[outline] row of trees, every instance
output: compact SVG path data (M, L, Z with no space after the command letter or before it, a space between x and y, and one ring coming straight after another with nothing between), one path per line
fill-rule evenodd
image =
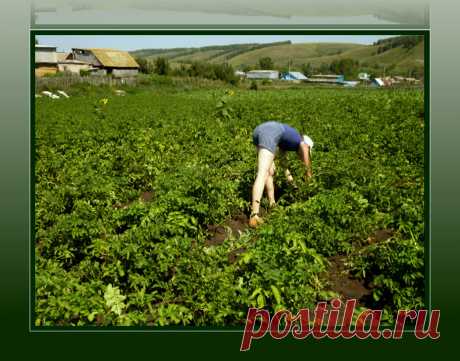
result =
M374 46L378 45L377 54L381 53L393 48L400 47L406 49L410 49L414 47L423 41L423 36L417 35L407 36L394 37L386 39L383 39L373 43Z
M281 67L277 67L274 62L270 57L264 57L259 59L258 64L255 66L246 65L242 67L242 71L248 71L256 69L269 70L277 70L281 72L286 72L290 70L296 70L302 72L305 76L310 76L316 73L321 73L325 74L329 73L342 74L348 77L356 77L360 70L360 65L358 61L351 59L346 59L334 60L331 64L323 63L318 67L314 67L311 63L306 63L297 68L291 63Z
M197 77L214 80L221 80L235 85L239 80L235 73L234 69L231 65L226 63L222 64L215 64L197 61L190 64L181 64L177 67L171 67L167 58L163 57L157 57L154 61L143 58L136 59L140 67L140 72L147 74L153 74L186 77Z
M345 58L333 60L331 63L321 63L318 67L310 63L306 63L299 66L293 66L292 63L288 64L283 67L276 67L271 58L260 58L257 69L269 69L278 70L282 72L286 72L290 70L295 70L301 72L308 77L315 74L342 74L348 79L356 79L361 72L365 72L371 75L371 77L376 77L386 75L401 75L419 78L424 77L424 70L423 65L417 68L407 69L400 69L394 64L389 65L374 63L375 64L370 64L349 58ZM244 71L255 69L257 67L243 66ZM404 39L404 41L411 41L410 37L409 39ZM417 39L413 39L415 42Z
M294 66L292 62L280 67L275 65L274 61L269 57L264 57L259 59L258 63L254 66L248 65L243 65L242 70L246 72L252 70L260 69L261 70L277 70L281 72L286 72L290 70L301 71L305 76L310 76L316 73L321 73L326 74L328 73L343 74L348 77L356 77L360 70L359 62L352 59L346 59L334 60L331 64L323 63L317 67L314 66L310 63L306 63L300 66Z
M333 60L331 63L323 63L318 66L308 63L295 67L289 64L283 67L277 67L271 57L264 57L259 59L258 63L254 66L246 65L242 66L242 70L246 72L254 69L271 70L278 70L285 73L289 70L296 70L301 72L307 76L320 73L325 74L331 73L336 74L342 74L348 79L356 79L360 72L364 72L368 73L372 76L393 75L397 74L415 77L419 78L423 77L423 68L405 70L397 69L395 65L365 64L353 59L347 58ZM198 77L215 80L221 80L233 84L238 83L238 78L235 74L234 68L229 63L216 64L200 61L196 61L189 64L183 63L175 67L171 67L167 58L163 57L158 57L153 60L149 60L145 58L136 59L140 67L141 73L187 77Z
M168 59L163 57L159 57L152 61L145 58L136 58L136 62L140 65L140 72L146 74L152 74L154 73L160 75L168 75L171 71Z

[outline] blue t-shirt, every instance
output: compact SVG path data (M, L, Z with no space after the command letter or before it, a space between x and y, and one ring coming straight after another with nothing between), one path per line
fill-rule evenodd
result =
M299 134L297 130L286 124L282 124L284 131L278 144L279 148L285 151L297 151L302 140L302 138L300 134Z

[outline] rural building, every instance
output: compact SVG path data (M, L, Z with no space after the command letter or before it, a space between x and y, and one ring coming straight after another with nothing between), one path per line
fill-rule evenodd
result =
M57 61L59 62L62 61L66 60L66 59L69 54L70 53L62 52L56 52Z
M411 77L395 76L394 78L397 82L412 83L417 84L415 83L420 83L420 80L415 78Z
M359 81L343 81L341 84L345 87L354 87L359 84Z
M279 72L274 70L253 70L248 72L247 73L247 78L250 79L268 79L275 80L279 79Z
M69 55L68 53L60 52L58 52L57 55L58 67L58 71L61 72L69 73L74 74L80 74L81 69L82 70L86 70L87 71L91 68L90 64L82 61L70 59L67 59Z
M57 56L56 47L54 46L39 45L35 45L35 76L40 77L49 74L53 74L57 73L58 69L58 60Z
M67 58L69 60L75 60L90 64L92 69L93 68L97 69L96 73L103 74L111 74L116 77L124 77L137 75L139 70L139 65L129 53L125 51L111 49L93 48L72 48L72 51Z
M386 77L382 78L383 82L384 82L385 86L391 86L397 83L397 82L394 78L387 76L389 77Z
M309 82L316 83L336 84L340 84L344 82L344 76L342 75L328 74L317 74L309 77L307 81Z
M304 81L309 79L302 73L301 72L289 71L290 72L283 73L281 77L282 80L295 81Z
M384 79L378 78L374 78L373 80L372 78L371 86L380 87L386 86L385 85L385 84L383 80Z
M371 77L370 78L370 74L363 72L358 74L358 78L363 81L369 81Z
M75 74L80 74L80 71L83 70L87 71L91 69L91 65L82 61L75 60L69 59L71 60L66 60L58 61L58 68L59 72L63 72Z
M390 77L386 77L384 78L374 78L371 83L371 86L378 87L382 87L391 86L400 82Z
M35 45L35 73L37 77L40 77L49 74L55 74L58 72L67 72L79 74L81 69L88 70L93 67L89 63L73 59L69 59L69 53L57 52L55 46L39 45Z

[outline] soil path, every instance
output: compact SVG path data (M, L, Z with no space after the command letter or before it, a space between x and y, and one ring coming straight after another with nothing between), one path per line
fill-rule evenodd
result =
M349 299L357 299L358 305L365 306L372 294L372 287L363 280L358 279L351 274L351 270L347 263L349 256L342 255L328 257L329 267L323 275L323 279L327 282L329 290L339 294L343 302ZM209 238L205 241L205 246L217 246L222 244L228 237L239 237L248 227L248 218L245 214L241 213L227 220L221 225L207 225L207 230L209 234ZM353 253L376 243L384 241L390 238L395 232L391 229L380 229L371 234L368 238L361 241L356 244ZM231 251L228 255L228 259L229 263L234 263L242 253L246 252L246 248L242 247Z
M239 237L248 227L248 217L244 214L239 214L234 217L226 221L225 221L223 225L207 225L207 229L210 235L210 237L204 242L208 246L213 246L222 244L225 240L231 236L235 237Z
M152 191L145 191L143 192L142 192L138 198L139 199L134 199L127 201L123 203L117 203L112 205L112 208L117 209L125 209L129 207L137 200L140 202L150 202L153 200L154 194Z
M356 299L359 305L365 306L368 298L372 295L372 287L363 280L359 280L353 276L347 262L349 256L341 255L337 255L328 258L330 265L324 277L329 284L329 290L333 291L341 295L341 299L345 301L349 299ZM361 242L361 244L355 248L355 252L367 247L370 245L387 240L394 234L394 231L390 229L382 229L376 231L365 240Z

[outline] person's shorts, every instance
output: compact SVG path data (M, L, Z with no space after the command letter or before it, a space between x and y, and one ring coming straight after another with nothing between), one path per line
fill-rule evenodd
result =
M284 132L284 128L281 123L274 121L270 121L261 124L254 129L253 136L253 144L260 147L264 148L275 154L278 144Z

